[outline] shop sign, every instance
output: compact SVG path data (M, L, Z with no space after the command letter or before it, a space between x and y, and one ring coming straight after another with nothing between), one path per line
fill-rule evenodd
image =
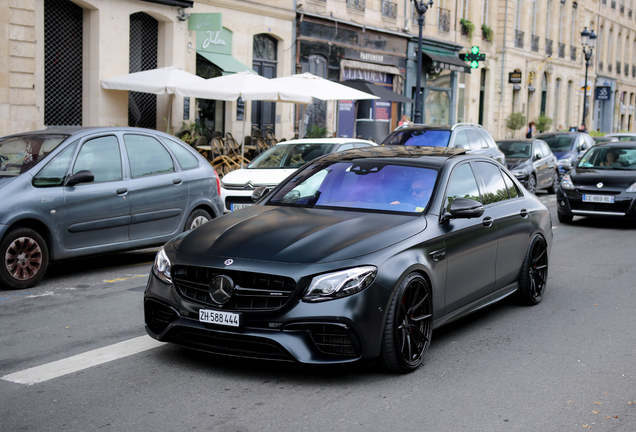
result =
M470 69L469 68L453 64L444 62L440 62L436 60L432 62L432 67L435 69L443 69L448 70L465 73L470 73Z
M210 31L214 32L222 30L222 13L191 13L188 22L188 30L193 31Z
M598 100L610 100L611 94L611 86L597 86L595 90L595 99Z
M349 138L354 138L355 114L355 108L353 100L339 100L338 103L338 116L337 133L338 137Z
M360 56L360 60L380 63L384 63L384 56L379 54L373 54L364 52L360 52L359 54Z
M391 114L391 101L374 101L375 107L375 120L382 120L389 121Z
M197 31L196 35L197 39L197 45L196 47L197 51L201 51L213 53L218 53L232 55L232 32L225 28L224 28L219 31Z
M368 70L356 69L349 68L345 67L343 73L344 80L352 80L359 79L374 83L392 84L393 80L393 75L387 73Z
M522 82L522 72L520 71L514 71L509 73L509 83L514 84L521 84Z

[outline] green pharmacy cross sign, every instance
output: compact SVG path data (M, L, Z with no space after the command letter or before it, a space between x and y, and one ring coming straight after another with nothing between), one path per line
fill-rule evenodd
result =
M471 69L475 69L479 67L479 61L485 61L485 54L479 54L480 48L477 46L472 46L469 53L463 54L459 54L460 61L461 60L469 62Z

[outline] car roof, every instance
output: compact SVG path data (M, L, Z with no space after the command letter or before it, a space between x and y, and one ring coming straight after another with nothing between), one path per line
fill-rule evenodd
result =
M635 136L634 141L627 141L609 142L605 142L596 144L593 148L599 147L616 148L636 148L636 138Z
M635 136L636 138L636 133L630 132L619 132L615 133L612 133L604 135L608 137L627 136Z
M518 139L510 139L498 140L494 141L498 144L501 143L532 143L536 141L542 141L542 140L534 138L530 139L522 138Z
M360 143L369 144L377 146L377 143L367 140L355 138L349 138L336 137L332 138L312 138L294 139L277 143L276 145L310 144L337 144Z
M122 131L127 132L138 132L158 134L164 136L171 137L178 140L177 137L152 129L132 127L104 126L64 126L60 127L50 127L46 129L17 133L3 137L4 138L15 136L27 136L61 134L70 136L85 133Z
M535 139L544 136L548 136L567 135L588 135L587 133L583 132L577 132L571 131L573 132L567 131L557 131L553 132L545 132L535 135Z

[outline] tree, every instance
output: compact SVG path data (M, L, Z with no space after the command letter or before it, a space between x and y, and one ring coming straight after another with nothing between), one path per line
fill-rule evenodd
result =
M538 131L541 132L547 131L550 127L552 123L552 118L548 117L544 114L541 114L538 119L535 120L535 126Z
M526 117L522 113L518 112L512 112L506 119L506 125L510 132L511 137L514 137L515 131L521 129L526 123Z

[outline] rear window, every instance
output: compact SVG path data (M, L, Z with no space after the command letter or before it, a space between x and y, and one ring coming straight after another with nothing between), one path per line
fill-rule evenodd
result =
M404 131L397 131L382 144L387 145L408 145L421 146L444 147L448 147L451 131L441 130L406 130Z
M298 168L318 157L330 153L334 146L333 144L308 143L298 144L291 144L275 145L257 157L249 164L247 168L252 169L273 169Z
M540 139L547 143L550 148L553 152L563 152L570 151L573 147L575 141L578 135L553 135L551 136L537 136L536 138Z

